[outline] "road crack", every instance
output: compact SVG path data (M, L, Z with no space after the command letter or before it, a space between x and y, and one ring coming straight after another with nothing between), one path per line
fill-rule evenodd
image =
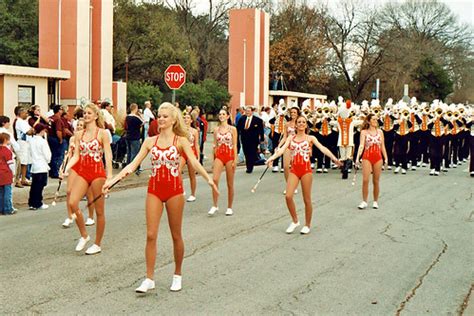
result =
M429 266L425 272L418 278L418 281L415 287L409 292L405 298L400 304L396 312L396 316L399 316L406 306L406 305L416 294L417 289L421 287L425 278L439 261L442 255L447 251L448 247L447 243L443 240L442 239L443 246L441 250L438 254L437 256Z
M467 308L469 303L470 297L474 289L474 283L472 283L470 287L468 292L464 298L463 302L458 309L458 315L460 316L464 315L464 313L466 309Z
M388 224L382 232L380 232L380 234L385 236L391 240L391 241L396 243L400 243L400 242L396 240L393 236L389 235L387 232L392 226L392 224Z

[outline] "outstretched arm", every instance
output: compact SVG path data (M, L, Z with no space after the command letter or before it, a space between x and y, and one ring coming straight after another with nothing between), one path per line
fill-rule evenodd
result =
M122 169L122 171L114 177L110 179L110 178L106 181L102 189L103 193L107 193L111 185L121 180L130 174L135 171L148 154L156 139L156 136L146 138L141 147L137 155L132 162Z
M336 165L341 166L342 166L342 164L332 152L326 147L319 142L314 136L310 136L310 142L316 146L322 153L330 158Z
M267 165L270 166L271 166L271 164L274 160L282 155L288 147L292 138L290 137L288 137L283 145L277 149L273 155L267 159Z

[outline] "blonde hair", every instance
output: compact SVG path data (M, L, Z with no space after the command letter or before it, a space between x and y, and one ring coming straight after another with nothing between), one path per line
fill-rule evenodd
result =
M184 122L183 117L178 108L177 108L172 104L168 102L163 102L159 107L158 111L161 110L168 110L175 121L172 128L174 134L175 134L182 137L187 137L187 129L185 126Z
M104 120L102 112L101 112L99 107L96 104L90 103L84 107L84 110L89 109L90 109L97 115L96 124L99 128L104 128L105 124L104 125Z
M78 127L80 122L82 122L85 126L85 122L84 118L81 118L77 119L77 123L76 127L77 125L76 130L77 128ZM83 128L84 130L84 127Z

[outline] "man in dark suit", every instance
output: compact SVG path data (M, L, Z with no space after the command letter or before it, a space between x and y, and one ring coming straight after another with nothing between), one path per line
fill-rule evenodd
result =
M258 157L257 150L259 144L264 141L264 135L263 122L260 118L253 115L254 109L248 105L245 110L245 115L241 117L237 123L237 128L240 138L245 157L247 170L245 171L248 173L252 173L255 161L257 161Z

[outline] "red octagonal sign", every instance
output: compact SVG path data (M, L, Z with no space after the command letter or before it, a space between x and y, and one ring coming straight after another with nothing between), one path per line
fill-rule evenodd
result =
M167 67L167 68L164 73L165 77L165 81L169 88L175 90L175 89L179 89L183 86L186 81L186 72L181 65L177 64L172 64Z

